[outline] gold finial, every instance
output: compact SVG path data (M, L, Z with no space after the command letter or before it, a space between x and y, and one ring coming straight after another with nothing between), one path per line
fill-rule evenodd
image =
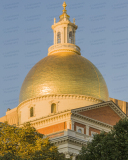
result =
M60 20L64 20L66 17L66 20L69 20L70 16L68 15L67 14L66 6L68 5L66 3L65 0L62 6L63 6L63 11L62 15L58 16L60 17Z
M66 13L67 9L66 11L66 7L67 5L65 1L64 1L63 5L62 5L64 9L63 8L63 13Z

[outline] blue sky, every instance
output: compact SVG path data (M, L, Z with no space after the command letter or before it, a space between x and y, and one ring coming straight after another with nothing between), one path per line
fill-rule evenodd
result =
M0 76L0 117L5 115L7 108L15 108L18 104L19 95L21 86L25 77L29 71L38 61L47 56L48 49L53 43L53 32L51 28L55 17L58 21L63 9L62 5L64 1L60 0L49 0L45 1L41 0L0 0ZM81 49L81 55L88 59L99 69L103 76L107 84L109 92L110 97L126 101L128 101L128 31L128 0L106 0L71 0L67 0L67 12L70 16L70 20L76 19L76 25L78 25L78 28L76 32L76 43Z

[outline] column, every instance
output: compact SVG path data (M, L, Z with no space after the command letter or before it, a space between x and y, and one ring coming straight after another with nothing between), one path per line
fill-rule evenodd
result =
M54 31L54 45L56 42L55 43L56 39L55 41L56 38L56 31Z
M68 43L68 34L67 36L68 32L68 27L66 27L66 42L64 43Z
M86 125L86 135L89 135L89 127L90 126Z
M70 129L70 121L67 121L67 129Z
M75 131L74 130L74 121L71 121L71 130Z

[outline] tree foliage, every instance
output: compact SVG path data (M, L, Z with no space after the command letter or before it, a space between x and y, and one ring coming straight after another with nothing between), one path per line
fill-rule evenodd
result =
M121 120L120 120L113 128L109 133L102 132L102 133L95 135L93 140L86 145L88 146L83 146L81 150L79 155L77 156L77 160L128 160L128 119L126 118Z
M52 144L49 140L48 138L43 138L43 135L37 132L35 128L31 127L30 123L26 123L22 128L18 128L14 126L11 126L6 123L1 123L0 126L0 160L65 160L64 155L64 154L58 152L57 147Z

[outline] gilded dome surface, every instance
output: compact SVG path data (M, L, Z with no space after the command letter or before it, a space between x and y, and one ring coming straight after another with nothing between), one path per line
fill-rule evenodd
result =
M26 77L22 85L19 98L19 103L20 103L28 99L50 94L69 94L84 95L89 96L106 101L109 99L108 90L105 81L103 77L97 68L88 60L80 55L77 54L73 52L64 51L66 52L58 52L48 56L39 61L29 72Z

